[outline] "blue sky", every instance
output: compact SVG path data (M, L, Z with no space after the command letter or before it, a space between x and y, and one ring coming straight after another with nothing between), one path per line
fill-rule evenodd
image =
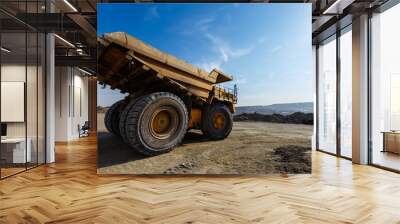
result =
M98 35L109 32L124 31L157 48L204 69L209 72L214 68L218 68L234 77L234 82L223 84L228 87L237 82L239 90L238 106L249 105L267 105L277 103L308 102L312 100L313 92L312 69L311 22L311 4L262 4L234 3L212 4L171 4L159 3L137 4L111 4L98 4ZM106 89L99 89L99 105L107 106L121 97L120 93Z

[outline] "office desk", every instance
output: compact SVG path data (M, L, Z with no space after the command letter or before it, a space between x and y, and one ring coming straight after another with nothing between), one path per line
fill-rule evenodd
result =
M31 139L28 138L26 142L29 144L25 144L25 138L7 138L5 139L1 139L1 150L2 150L1 154L2 160L5 160L5 163L12 163L16 164L20 163L31 162ZM25 145L27 145L26 150L25 152Z
M398 154L400 154L400 131L385 131L387 132L382 132L383 134L383 152L390 152Z

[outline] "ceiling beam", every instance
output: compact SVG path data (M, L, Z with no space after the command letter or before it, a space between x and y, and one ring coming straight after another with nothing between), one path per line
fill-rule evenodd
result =
M97 63L97 59L95 57L87 56L55 56L55 65L58 66L72 66L87 67L93 70L96 70Z
M87 19L80 14L68 14L67 16L79 26L92 38L95 40L97 39L97 33L96 28L91 25L87 20Z

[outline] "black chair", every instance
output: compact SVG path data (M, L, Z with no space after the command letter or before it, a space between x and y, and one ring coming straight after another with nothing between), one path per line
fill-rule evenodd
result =
M79 138L84 137L90 136L89 135L90 125L89 121L85 121L85 122L81 128L79 124L78 126L79 134Z

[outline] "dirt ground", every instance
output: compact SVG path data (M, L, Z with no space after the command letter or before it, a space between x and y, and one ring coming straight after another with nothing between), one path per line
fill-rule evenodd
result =
M125 145L119 137L107 132L102 123L104 114L99 114L98 141L98 174L105 174L257 174L284 173L311 173L311 156L310 152L312 129L312 125L285 124L261 122L235 122L232 132L227 139L220 141L207 141L199 131L190 131L186 136L182 144L169 153L151 157L142 156L129 147Z

